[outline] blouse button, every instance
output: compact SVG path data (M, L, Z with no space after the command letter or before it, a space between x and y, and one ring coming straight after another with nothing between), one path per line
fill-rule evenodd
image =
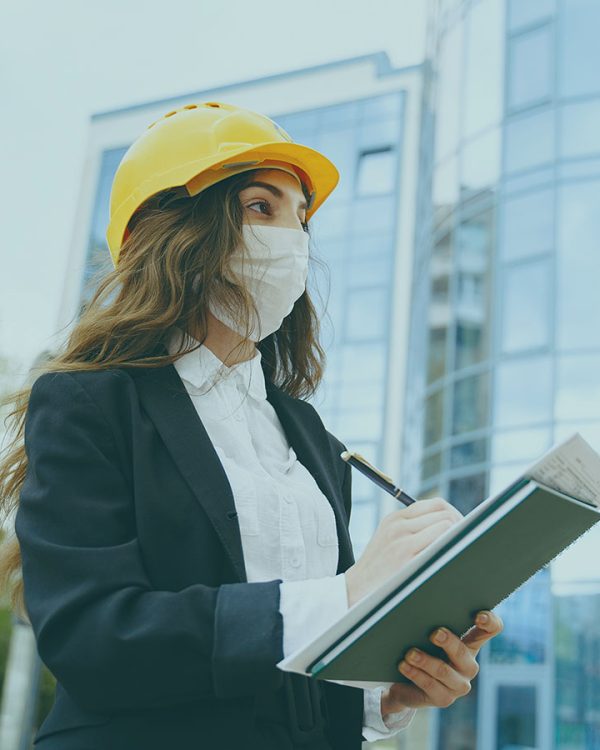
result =
M290 561L291 565L294 567L299 567L299 566L301 562L299 557L293 557Z

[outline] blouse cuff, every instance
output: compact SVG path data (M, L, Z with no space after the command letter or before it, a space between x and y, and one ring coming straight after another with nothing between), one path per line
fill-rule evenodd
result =
M381 696L386 688L381 686L370 689L364 689L364 696L363 738L368 741L374 741L392 736L408 726L416 712L415 708L406 707L403 711L388 714L385 722L382 716L381 709Z
M315 638L346 613L348 606L345 576L342 572L336 576L292 581L281 581L280 586L280 610L283 620L283 653L285 658Z

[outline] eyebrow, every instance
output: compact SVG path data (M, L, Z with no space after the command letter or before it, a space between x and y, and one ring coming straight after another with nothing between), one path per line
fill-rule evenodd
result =
M244 189L254 186L262 187L270 191L274 195L279 198L283 198L283 193L280 189L275 186L271 184L260 181L253 181L246 185ZM299 205L299 208L307 209L307 205L306 201L302 201Z

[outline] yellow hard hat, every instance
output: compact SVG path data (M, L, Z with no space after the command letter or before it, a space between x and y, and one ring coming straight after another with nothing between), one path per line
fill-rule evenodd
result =
M116 268L123 241L128 237L127 226L134 212L153 194L171 187L185 186L190 197L234 174L252 169L283 166L294 170L310 193L306 215L307 222L339 182L339 172L331 161L315 149L293 142L289 134L269 117L241 107L221 102L210 101L188 104L169 112L151 124L132 144L122 158L113 180L110 196L110 217L106 236L113 264Z

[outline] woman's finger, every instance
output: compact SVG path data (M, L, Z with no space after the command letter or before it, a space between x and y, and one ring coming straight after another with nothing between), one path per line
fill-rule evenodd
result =
M453 526L453 522L446 518L423 529L408 538L411 546L412 551L415 555L422 550L438 538L443 533ZM401 541L406 544L408 540L405 539Z
M413 533L417 533L426 528L440 522L447 520L452 525L458 522L457 518L447 510L442 510L419 516L409 519L405 519L404 524L405 528L409 529Z
M450 664L463 676L469 680L473 679L479 672L479 666L475 658L477 652L468 647L459 637L446 628L439 628L430 636L430 640L438 646L444 649L450 660Z
M456 693L429 674L403 660L399 665L399 671L407 677L425 693L429 701L434 705L438 707L448 707L459 697L466 693Z
M466 695L470 690L470 683L464 672L459 672L452 666L446 662L436 657L430 655L415 648L411 648L406 655L405 659L409 664L421 670L441 683L450 690L453 694L460 695Z
M476 626L462 638L463 643L476 654L478 653L482 646L494 637L501 633L504 627L502 619L492 611L486 610L479 612L475 619Z

